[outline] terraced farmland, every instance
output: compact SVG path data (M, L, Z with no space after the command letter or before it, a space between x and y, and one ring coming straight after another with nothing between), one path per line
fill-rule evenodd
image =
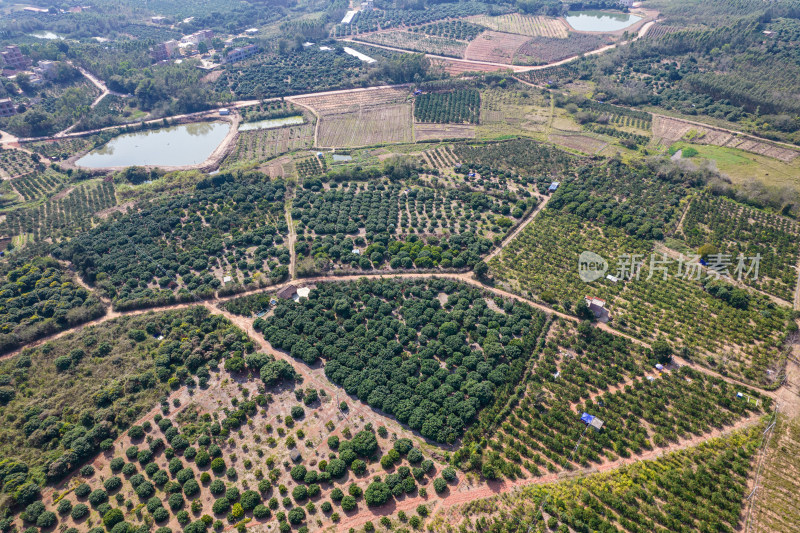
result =
M44 167L38 161L38 156L36 156L36 160L28 153L18 150L8 150L4 149L0 151L0 179L6 179L15 178L29 174L38 169Z
M226 160L226 167L240 162L256 161L261 162L272 159L284 153L310 148L313 143L314 133L314 123L277 128L252 130L240 132L233 150Z
M511 64L518 49L524 45L529 40L529 36L491 31L487 31L469 43L464 56L466 59L496 63Z
M566 25L562 20L550 17L526 15L518 13L513 13L498 16L480 15L469 17L467 20L495 31L534 37L539 36L559 38L566 38L568 34L568 29Z
M402 31L398 30L360 35L357 40L370 43L413 51L459 58L463 58L469 42L422 33Z
M383 143L413 142L411 105L408 100L410 90L402 88L390 88L349 94L305 97L295 100L301 104L317 111L320 120L317 143L319 147L337 147L341 148L365 146Z
M98 212L116 205L114 185L110 180L98 183L91 183L64 190L45 203L31 210L18 210L8 213L0 228L9 235L31 234L34 241L50 239L55 241L63 237L71 236L80 231L86 231L92 228Z

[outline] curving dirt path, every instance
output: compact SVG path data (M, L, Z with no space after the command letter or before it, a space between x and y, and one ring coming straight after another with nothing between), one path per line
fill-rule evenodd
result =
M619 459L584 468L532 478L486 482L478 486L467 486L465 476L461 473L461 480L457 486L450 486L448 495L441 499L416 497L397 501L376 509L364 510L342 519L337 526L339 531L351 528L357 528L367 522L383 516L391 515L401 511L413 513L418 505L434 502L430 514L459 505L509 492L524 486L546 484L604 472L645 460L653 460L671 452L694 446L711 439L723 436L754 425L761 421L762 416L750 416L729 427L714 430L702 435L680 440L667 446L652 450L634 457Z
M494 258L514 239L534 220L539 213L546 205L548 203L552 196L548 195L543 197L543 201L540 202L528 217L523 222L519 224L515 230L505 237L502 241L484 260L487 264Z

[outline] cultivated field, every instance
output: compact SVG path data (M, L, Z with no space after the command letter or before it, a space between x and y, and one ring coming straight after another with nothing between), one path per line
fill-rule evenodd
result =
M579 254L586 250L600 250L603 257L609 258L610 270L615 273L614 260L626 254L641 254L647 258L654 249L653 241L630 238L613 226L588 224L583 218L553 212L551 206L563 196L560 192L542 213L489 264L500 284L520 293L553 302L576 302L591 289L591 295L605 300L612 316L614 329L651 343L660 337L669 341L672 345L686 348L686 353L693 361L723 373L763 385L771 383L780 362L787 317L792 313L788 308L775 305L769 297L749 293L747 308L735 307L705 289L701 282L672 276L665 278L658 272L649 280L643 274L640 279L617 284L605 281L588 286L579 277L576 264ZM658 219L657 212L647 212L648 219Z
M410 95L410 90L406 88L384 88L376 90L370 90L358 92L317 96L311 96L300 98L289 99L303 106L310 107L318 113L323 115L330 114L356 111L364 107L402 103L406 101Z
M411 104L396 104L373 107L367 107L355 112L340 113L321 116L319 130L318 145L322 147L355 147L387 143L405 143L413 141L411 108Z
M404 88L388 88L378 90L344 94L316 96L296 99L297 103L310 108L317 112L320 121L317 142L319 147L354 147L384 143L413 142L411 104L407 102L409 91Z
M113 183L104 181L89 183L67 189L57 194L50 200L29 211L19 210L9 212L0 226L0 230L9 235L32 234L34 240L57 240L61 237L73 235L75 231L86 231L92 227L96 213L117 205Z
M784 162L790 162L797 158L800 152L753 139L748 137L743 137L712 126L700 126L680 119L655 115L653 123L653 136L667 145L680 140L690 141L694 143L728 147L746 151L777 159Z
M453 152L452 147L448 146L445 146L426 151L421 154L423 162L432 168L443 170L451 170L459 163L459 159Z
M646 39L660 39L666 35L674 32L679 30L679 28L659 23L654 23L647 32L645 36Z
M608 143L595 138L583 135L565 135L553 134L549 136L549 140L555 144L567 147L588 154L595 154L597 153L607 146Z
M465 62L454 60L434 59L430 61L432 67L436 68L440 68L446 73L452 76L458 76L465 73L480 72L491 72L503 70L503 67L499 66L487 65Z
M237 138L236 145L225 163L229 165L244 161L266 161L284 153L302 149L310 148L313 142L314 132L314 125L310 123L300 125L269 129L255 130L240 132Z
M59 187L63 186L62 175L55 173L49 172L35 175L20 177L9 182L17 193L27 202L38 199L56 191Z
M486 31L470 43L466 50L465 59L500 63L511 64L514 56L518 49L522 46L529 40L528 36L490 31Z
M27 153L17 150L2 150L0 153L0 179L9 179L27 175L34 171L40 165Z
M413 51L462 58L467 47L467 41L463 41L420 33L415 33L403 31L390 31L366 34L356 37L360 41Z
M514 63L522 65L550 63L595 50L609 44L614 40L609 37L600 35L592 35L571 33L567 38L557 38L538 36L531 39L518 49L514 57Z
M540 36L562 38L566 38L568 34L566 24L562 20L548 17L527 15L516 13L497 16L479 15L467 18L467 20L480 25L485 26L495 31L516 34L531 36Z
M476 131L475 125L439 124L414 123L414 136L416 141L439 139L474 138Z
M796 496L800 490L800 480L797 463L797 458L800 451L800 420L788 418L784 415L779 417L770 440L767 453L764 459L758 490L748 516L750 531L760 532L792 531L800 522L800 511L796 503Z

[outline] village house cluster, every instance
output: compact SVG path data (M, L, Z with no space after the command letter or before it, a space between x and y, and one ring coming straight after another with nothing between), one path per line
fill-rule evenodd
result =
M11 45L4 47L0 53L0 70L2 70L2 75L10 79L16 79L19 74L27 74L29 83L34 86L42 85L46 81L52 79L56 73L57 62L46 60L41 60L37 62L36 66L30 67L33 63L30 58L23 54L19 47L15 45ZM0 117L14 116L17 112L17 107L10 98L4 98L0 100Z
M172 58L196 55L202 43L209 47L214 37L214 31L209 29L204 29L181 38L180 41L174 39L157 44L151 51L152 58L157 61L164 61Z

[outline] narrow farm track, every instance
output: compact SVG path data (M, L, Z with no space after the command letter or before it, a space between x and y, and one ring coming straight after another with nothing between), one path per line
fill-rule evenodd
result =
M612 470L641 461L657 459L669 453L697 445L702 442L753 426L761 421L762 416L751 416L723 429L716 429L706 434L681 440L664 447L658 448L631 458L623 458L590 467L533 478L518 479L514 481L486 482L476 487L464 487L464 475L460 484L448 488L448 496L435 502L430 512L431 515L440 510L509 492L525 486L547 484ZM400 511L413 512L419 504L430 503L430 498L415 497L405 499L381 508L343 518L338 525L339 530L345 530L349 528L357 528L377 517L394 514Z
M193 306L202 305L216 313L226 314L222 311L221 305L236 298L265 292L278 291L290 284L310 285L320 283L343 282L355 282L360 280L391 279L448 279L467 284L501 297L521 302L556 317L575 322L580 321L577 317L557 311L545 305L496 287L487 285L477 280L471 272L457 273L426 272L428 273L403 273L326 276L302 278L222 297L218 297L202 301L180 303L128 311L117 311L110 308L104 316L67 330L43 338L28 344L27 346L0 356L0 361L17 355L27 347L34 347L62 337L70 333L84 328L98 325L123 316L133 316L153 312L162 312L185 309ZM734 385L744 387L754 387L733 378L719 374L708 368L690 362L677 356L673 356L674 362L681 366L687 366L711 376L717 377ZM648 343L613 328L604 323L597 323L595 327L614 335L624 338L641 346L649 347ZM761 393L774 398L778 396L778 391L761 391Z
M547 204L552 196L545 196L543 200L532 212L529 217L519 224L516 229L505 238L503 240L500 245L487 256L484 261L487 263L497 256L501 251L527 227Z
M684 439L634 457L617 459L573 471L520 480L485 483L471 487L463 474L459 484L451 486L443 499L423 498L418 496L395 501L376 509L363 509L349 514L345 513L336 530L343 530L360 526L381 516L393 515L400 511L413 512L418 505L433 503L431 513L480 499L488 498L532 484L546 484L611 470L640 461L656 459L670 452L693 446L709 439L722 436L758 423L763 417L753 415L725 428L716 428L705 434ZM304 386L310 386L322 391L338 404L341 398L350 399L350 415L366 421L385 425L400 436L418 437L395 420L347 395L328 381L322 364L311 366L299 363L287 354L273 348L254 328L254 319L233 314L223 308L223 304L241 296L277 290L289 284L291 280L281 284L200 302L191 302L131 311L108 311L105 316L72 329L56 334L32 344L37 345L63 336L86 327L97 325L122 316L139 315L151 312L177 310L202 305L211 313L222 316L248 334L262 351L289 363L302 378ZM340 276L326 276L302 279L301 283L350 282L365 279L449 279L468 284L493 294L525 303L543 311L571 321L578 319L559 312L515 294L482 283L468 273L406 273ZM736 385L744 385L737 381L676 357L675 362L680 365L687 365L707 374L718 377ZM647 344L615 330L604 324L597 324L599 328L642 345ZM187 405L191 402L187 392L183 387L169 397L181 397L181 403ZM796 411L798 395L791 390L793 400L789 411ZM140 420L151 420L160 409L154 408ZM776 398L779 393L765 392L768 396ZM2 359L14 356L16 352L5 355ZM105 457L99 456L96 461L106 461ZM527 219L532 221L536 212ZM287 209L287 222L291 220ZM79 280L82 286L89 286Z
M297 237L294 223L291 214L292 204L292 200L291 198L287 200L285 207L285 216L289 233L288 234L287 243L290 253L290 263L289 267L290 275L290 279L292 280L296 279L296 266L297 258L295 249L295 245Z
M800 260L797 266L798 277L796 286L795 290L793 306L794 310L800 310Z
M498 69L508 69L515 73L522 73L532 71L545 69L570 63L582 57L602 54L608 51L635 41L645 36L647 32L653 25L656 21L650 21L643 25L637 34L633 39L603 46L597 49L581 54L577 54L567 58L542 65L532 66L521 66L508 63L503 63L477 60L463 59L458 59L447 56L426 53L425 56L429 58L434 59L462 64L471 64L485 66L498 67ZM340 38L339 41L375 47L408 54L419 53L404 49L355 40L351 38Z

